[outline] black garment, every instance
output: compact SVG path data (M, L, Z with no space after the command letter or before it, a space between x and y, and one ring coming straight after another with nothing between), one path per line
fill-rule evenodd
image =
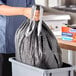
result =
M8 61L10 57L14 57L15 56L14 52L13 54L0 54L0 76L12 76L11 63Z

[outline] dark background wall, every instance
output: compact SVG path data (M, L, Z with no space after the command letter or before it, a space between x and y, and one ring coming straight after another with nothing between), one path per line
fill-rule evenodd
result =
M65 5L67 6L72 5L76 5L76 0L65 0Z

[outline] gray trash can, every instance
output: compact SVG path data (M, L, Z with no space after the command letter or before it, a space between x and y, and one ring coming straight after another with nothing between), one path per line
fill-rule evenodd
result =
M10 58L9 60L12 64L12 76L73 76L73 67L65 64L63 68L49 69L43 69L32 66L25 64L22 63L17 61L17 60L14 59L16 58Z

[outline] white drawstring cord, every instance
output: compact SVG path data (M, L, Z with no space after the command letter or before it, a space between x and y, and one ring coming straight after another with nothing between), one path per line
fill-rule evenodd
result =
M40 5L40 20L38 24L38 37L40 35L42 27L42 19L43 13L43 9Z
M27 38L31 33L32 33L35 27L35 23L34 19L36 12L36 6L33 6L32 8L32 12L30 22L30 24L29 24L25 34ZM42 19L43 13L43 9L40 5L40 20L38 24L38 35L39 37L42 27ZM31 25L32 27L31 32L30 29ZM34 16L33 17L33 15L34 15Z
M29 24L25 34L27 38L32 32L34 30L34 27L35 27L35 21L34 21L34 17L35 17L35 11L36 11L36 7L35 6L32 6L32 12L31 12L32 14L31 14L30 24ZM32 28L30 32L30 27L32 26ZM32 25L31 24L32 24ZM32 25L33 25L33 26Z

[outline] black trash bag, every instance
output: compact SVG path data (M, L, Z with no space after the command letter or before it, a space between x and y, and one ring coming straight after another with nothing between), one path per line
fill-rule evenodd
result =
M15 40L16 56L16 60L17 60L23 63L38 67L48 69L54 68L58 68L62 66L62 62L61 53L60 47L59 47L56 39L52 32L49 28L44 22L44 20L43 22L41 18L40 21L36 21L36 23L33 19L32 21L28 19L26 19L28 20L24 22L17 30L15 36ZM36 8L34 9L32 10L36 10ZM32 7L34 8L36 6ZM42 12L41 10L40 12ZM41 17L42 19L42 16Z

